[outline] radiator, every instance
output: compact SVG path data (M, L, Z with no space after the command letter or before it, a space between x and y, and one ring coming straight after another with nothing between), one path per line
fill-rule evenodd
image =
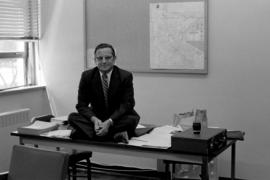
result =
M27 109L20 109L13 111L6 112L2 113L0 113L0 127L6 127L21 123L28 122L29 120L29 115L30 109L26 108Z

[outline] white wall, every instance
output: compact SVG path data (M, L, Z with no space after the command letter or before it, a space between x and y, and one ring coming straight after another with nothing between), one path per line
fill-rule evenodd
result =
M136 108L142 117L141 121L145 123L166 124L171 123L173 113L189 110L193 108L206 108L210 125L236 130L242 130L246 132L245 141L237 143L237 169L236 174L238 178L264 180L268 179L268 171L270 167L270 159L268 153L270 149L270 141L264 139L270 135L269 126L270 108L270 85L269 81L270 53L269 49L270 45L270 25L268 21L270 14L270 0L209 0L209 72L207 76L190 75L146 74L134 74L134 81L136 101ZM43 20L43 37L40 48L48 89L57 115L67 114L75 110L78 83L81 72L84 68L84 41L83 0L45 0L42 8L44 12ZM133 164L155 168L155 160L124 158L119 156L97 155L94 160L109 163ZM226 151L219 159L219 176L229 176L230 156L230 151Z
M83 0L44 0L42 3L43 16L42 17L42 39L40 42L40 52L41 64L42 64L50 100L52 104L54 113L59 116L64 115L75 110L74 105L76 103L77 87L80 78L80 74L83 69L84 63L84 32L83 25L84 21L83 16Z

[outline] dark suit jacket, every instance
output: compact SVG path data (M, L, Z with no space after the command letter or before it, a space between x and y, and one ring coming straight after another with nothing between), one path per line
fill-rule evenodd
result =
M115 66L114 67L111 76L109 88L108 99L109 108L106 111L105 105L104 96L100 74L98 68L96 67L92 69L84 71L82 74L79 86L78 95L78 102L76 108L81 115L90 120L91 116L95 116L102 120L110 118L114 121L126 115L139 115L134 111L135 102L134 98L133 77L131 73Z

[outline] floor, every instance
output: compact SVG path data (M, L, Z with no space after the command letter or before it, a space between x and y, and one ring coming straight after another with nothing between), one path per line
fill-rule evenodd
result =
M99 173L93 172L91 178L91 180L160 180L160 178L142 177L131 175L120 174L112 173L107 173L109 172L103 173ZM78 177L77 180L87 180L87 178L85 177Z
M152 178L147 178L145 177L143 178L131 176L115 175L114 175L98 174L93 174L92 176L92 180L155 180Z
M116 175L101 174L97 174L93 173L91 179L92 180L156 180L155 178L139 177L130 176ZM87 180L87 178L85 177L78 177L77 180Z
M91 163L91 175L92 173L91 179L94 180L162 180L164 175L164 173L159 173L155 170L146 169L142 169L130 167L126 167L109 165L102 165L94 163ZM82 162L78 164L79 169L77 169L79 175L83 175L85 177L78 177L77 180L87 180L86 175L86 167L85 163Z

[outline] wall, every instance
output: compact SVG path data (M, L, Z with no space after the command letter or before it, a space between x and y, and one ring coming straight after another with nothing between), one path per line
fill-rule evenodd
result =
M83 0L76 1L52 0L42 1L43 16L42 14L42 39L40 42L40 58L41 60L50 100L51 101L54 114L60 115L64 115L74 110L74 105L76 102L77 86L84 63L82 59L84 59L84 55L83 51L84 41L83 36L84 32L83 25Z
M29 123L32 117L40 115L49 114L51 113L50 107L46 91L44 87L43 88L29 89L24 91L9 93L4 93L0 94L0 113L9 111L13 111L19 109L29 108L30 110L29 119ZM10 136L10 132L11 132L17 129L17 127L27 124L28 122L16 124L6 127L0 127L0 172L7 171L9 167L9 162L10 162L12 146L19 143L18 138Z
M242 130L246 132L245 141L237 143L237 169L236 174L238 178L264 180L268 179L268 171L270 167L270 159L268 155L270 148L270 141L262 141L270 135L268 129L270 125L269 116L270 98L269 71L270 63L269 59L270 53L269 49L270 45L270 25L267 20L270 16L270 1L266 0L209 0L209 73L205 76L193 75L143 74L134 74L134 82L136 101L136 109L141 115L143 123L168 124L172 121L173 113L199 108L207 108L209 124L213 126L218 126L234 130ZM83 0L49 0L43 2L43 38L40 44L41 57L43 61L45 76L50 94L50 99L54 106L54 110L58 116L72 112L76 103L77 87L81 72L84 68L84 23ZM146 167L155 168L155 160L139 159L126 157L96 154L93 161L108 163L128 164ZM230 156L230 150L220 155L218 168L220 176L229 176Z

